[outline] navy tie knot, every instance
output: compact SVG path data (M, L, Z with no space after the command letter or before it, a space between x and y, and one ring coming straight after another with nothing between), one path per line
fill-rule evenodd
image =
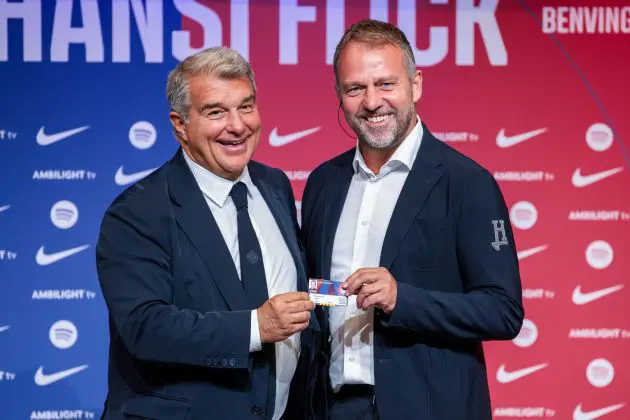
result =
M239 181L232 187L230 194L235 205L238 211L243 208L247 208L247 187L244 183Z

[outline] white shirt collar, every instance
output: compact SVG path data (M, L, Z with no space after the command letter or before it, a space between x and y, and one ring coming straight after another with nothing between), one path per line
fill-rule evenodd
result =
M208 170L192 160L182 148L181 152L203 194L206 196L218 206L223 207L229 195L234 184L240 181L246 185L249 198L253 198L253 189L254 185L248 170L247 166L237 180L233 181L219 176Z
M423 129L420 117L416 114L417 121L415 126L409 134L401 143L389 160L383 166L379 172L379 176L385 175L401 165L407 168L407 170L411 170L418 152L423 135ZM368 168L360 152L359 146L357 142L353 163L354 172L357 173L359 168L368 175L374 176L373 172Z

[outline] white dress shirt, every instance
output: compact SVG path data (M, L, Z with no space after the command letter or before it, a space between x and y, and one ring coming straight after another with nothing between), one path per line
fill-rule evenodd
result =
M419 117L417 117L417 124L376 175L367 167L357 146L353 162L354 175L353 175L334 239L331 266L331 279L344 281L359 268L379 267L382 245L395 205L420 146L423 130ZM373 330L373 309L365 311L357 308L355 294L349 298L347 307L330 307L329 312L331 352L330 375L332 388L336 393L344 384L363 384L374 385Z
M247 169L243 173L235 182L216 175L196 163L182 150L185 158L200 188L221 232L232 257L240 279L241 274L237 226L237 211L230 194L233 185L241 180L248 188L248 212L261 248L269 298L279 294L297 291L297 269L283 237L266 202L253 182ZM296 333L283 341L275 343L276 369L276 396L273 420L278 420L282 415L286 407L291 380L295 371L300 352L300 334ZM256 309L251 311L250 352L262 350Z

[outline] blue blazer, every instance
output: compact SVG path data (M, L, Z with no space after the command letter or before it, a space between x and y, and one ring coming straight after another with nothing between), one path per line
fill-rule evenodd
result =
M137 416L155 419L267 419L274 413L265 413L269 363L253 364L249 351L250 329L250 309L231 256L213 216L184 159L181 148L173 158L156 171L118 196L107 210L103 219L96 251L99 281L109 311L110 339L108 391L102 419L115 420ZM307 291L304 251L299 242L295 203L289 181L283 172L252 161L249 165L251 176L271 210L297 267L299 291ZM314 349L312 327L302 332L302 351L285 419L304 417L308 378L306 374L315 358L309 353Z
M507 208L500 190L492 175L478 164L436 138L423 125L424 133L418 154L397 202L385 236L379 266L386 267L397 281L397 302L392 315L375 310L374 344L375 394L381 420L396 420L490 420L492 416L482 342L488 340L510 340L518 334L524 316L517 254ZM352 163L354 153L352 149L320 165L309 177L302 200L302 233L308 256L310 277L330 278L333 241L353 172ZM318 359L320 369L314 404L319 408L319 418L325 419L330 395L328 368L330 351L327 340L323 340ZM327 337L328 323L326 315L321 318L321 326Z

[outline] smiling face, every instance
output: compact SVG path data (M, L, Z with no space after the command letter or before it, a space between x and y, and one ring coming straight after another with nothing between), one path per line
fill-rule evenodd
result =
M356 42L349 42L340 54L338 63L339 97L347 122L357 135L362 144L373 149L389 149L397 147L415 126L416 116L415 104L421 96L421 73L417 69L411 81L405 68L404 55L401 49L391 45L371 46Z
M188 78L188 87L190 106L187 120L175 112L171 112L170 119L176 131L178 139L184 150L192 160L217 175L227 179L235 180L240 176L255 151L259 141L261 130L261 121L256 104L254 91L250 82L246 77L226 79L200 74Z

